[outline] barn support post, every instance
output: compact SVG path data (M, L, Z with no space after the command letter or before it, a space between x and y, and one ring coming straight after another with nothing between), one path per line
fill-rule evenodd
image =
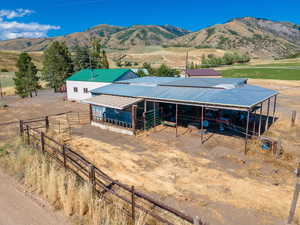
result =
M258 135L261 136L261 129L262 117L263 103L263 101L260 106L260 111L259 122L259 126Z
M132 220L132 224L135 224L135 189L133 185L131 188L131 208L132 214L131 212Z
M147 102L145 99L144 104L144 111L143 115L144 125L144 130L146 130L146 118L147 106Z
M257 136L256 135L256 109L254 112L254 117L253 128L253 132L252 130L253 135Z
M275 119L276 108L277 102L277 95L275 95L274 98L273 112L272 119L272 125L274 123Z
M176 104L176 113L175 117L177 118L175 118L176 122L176 138L178 135L178 104Z
M93 105L89 104L89 110L90 122L94 121L93 120L93 115L92 106Z
M135 134L136 128L136 119L137 105L132 105L131 118L132 116L132 129Z
M300 162L298 162L298 167L296 171L296 181L295 188L291 205L287 222L287 225L291 225L292 224L295 213L297 206L298 199L299 195L300 187Z
M267 131L269 126L269 121L270 107L270 97L268 100L267 113L267 117L265 127L265 131Z
M204 108L202 105L201 114L201 144L203 144L203 127L204 113Z
M249 108L247 115L246 130L245 144L245 148L244 153L246 156L247 152L247 148L248 136L249 122L250 114L250 110Z
M156 127L156 104L154 101L153 104L154 115L153 119L154 117L153 126Z

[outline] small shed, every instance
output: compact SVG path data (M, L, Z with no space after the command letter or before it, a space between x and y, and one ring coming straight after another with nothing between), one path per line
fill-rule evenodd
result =
M91 97L90 90L108 85L116 81L120 81L139 77L138 75L129 69L84 69L75 73L66 80L67 96L68 100L73 100L80 101Z
M187 69L186 72L186 77L197 78L222 78L222 76L218 71L211 69Z

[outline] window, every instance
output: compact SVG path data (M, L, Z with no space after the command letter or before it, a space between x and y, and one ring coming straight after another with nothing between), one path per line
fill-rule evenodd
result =
M74 87L73 90L74 92L78 92L78 88L76 87Z
M84 88L83 91L84 93L88 93L88 88Z

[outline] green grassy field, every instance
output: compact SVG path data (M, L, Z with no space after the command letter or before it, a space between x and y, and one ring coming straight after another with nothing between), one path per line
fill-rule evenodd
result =
M281 69L261 68L244 68L246 69L240 68L242 69L233 69L225 70L221 71L221 72L224 77L233 78L245 78L262 79L266 79L287 80L300 80L300 69Z
M14 86L14 80L13 82L14 72L0 72L0 82L2 87L7 87Z
M283 61L270 64L247 65L241 66L232 66L232 68L225 69L220 71L224 77L241 78L265 79L288 80L300 80L300 59L298 60L289 61L285 60Z

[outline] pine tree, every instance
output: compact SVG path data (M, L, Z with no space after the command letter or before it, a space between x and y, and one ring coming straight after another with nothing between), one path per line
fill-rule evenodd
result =
M105 50L103 50L102 53L102 68L104 68L108 69L109 68L109 64L107 56Z
M91 43L92 46L90 55L91 57L91 65L92 69L105 68L109 69L109 64L108 59L106 53L101 44L101 41L98 39L93 39L92 38ZM121 63L119 65L121 68Z
M28 96L32 97L32 92L34 91L37 95L37 92L36 92L39 87L39 78L37 75L37 69L33 63L31 57L26 53L21 53L18 58L17 65L18 70L15 75L14 81L16 90L16 94L23 98L28 97Z
M74 50L73 61L74 67L74 71L80 71L81 69L85 69L90 68L90 52L88 48L89 47L85 47L75 46Z
M58 91L61 86L65 83L65 79L69 77L72 74L73 70L73 66L72 62L71 55L65 43L61 43L57 41L54 41L48 49L44 51L43 72L43 79L48 82L48 86L54 89L54 91Z
M102 68L102 59L101 44L99 39L92 39L91 43L92 47L91 52L91 68L94 69Z

